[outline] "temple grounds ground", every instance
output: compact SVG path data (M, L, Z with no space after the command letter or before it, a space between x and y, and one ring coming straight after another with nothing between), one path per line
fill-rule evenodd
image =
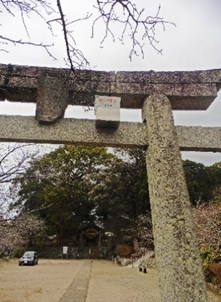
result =
M18 260L7 261L0 261L0 297L1 302L44 302L48 301L59 302L68 302L72 301L83 302L123 302L127 301L134 302L160 302L160 295L159 291L157 269L151 269L146 274L138 271L138 268L129 268L121 267L109 261L83 260L44 260L40 259L38 266L18 266ZM221 296L220 296L208 290L209 302L221 302Z

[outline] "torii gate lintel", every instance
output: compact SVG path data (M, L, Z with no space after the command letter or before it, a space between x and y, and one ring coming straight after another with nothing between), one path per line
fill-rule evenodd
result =
M37 104L36 113L37 120L44 122L52 122L59 118L63 117L65 110L68 105L94 106L94 95L112 95L121 97L121 108L137 109L142 108L144 101L146 97L155 93L161 93L166 95L169 99L173 110L206 110L216 97L221 85L221 69L217 69L204 71L172 72L156 72L152 71L144 72L110 72L86 70L78 70L71 72L67 69L52 68L14 65L8 65L0 64L0 101L8 100L15 102L32 102Z

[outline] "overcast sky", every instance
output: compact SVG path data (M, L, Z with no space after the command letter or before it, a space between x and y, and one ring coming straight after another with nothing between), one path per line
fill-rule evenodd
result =
M161 10L160 15L166 20L174 22L176 26L167 24L165 32L160 25L156 32L159 42L158 47L163 49L163 55L158 54L147 42L145 48L145 57L134 57L132 61L129 60L130 44L130 39L126 40L124 44L118 42L117 35L114 43L110 37L105 43L103 48L99 46L104 31L99 23L95 30L96 38L91 39L91 26L89 22L75 24L75 39L78 44L91 64L92 69L110 71L132 70L137 71L146 71L150 70L161 71L201 70L221 68L221 0L215 0L154 0L150 1L142 0L136 0L150 15L157 11L158 5L161 4ZM56 62L51 58L40 48L12 46L8 48L9 52L1 52L0 63L41 66L64 67L65 48L61 37L57 31L53 41L38 19L30 18L27 23L30 36L40 42L44 41L55 42L53 53L57 58ZM217 126L221 127L221 92L207 111L191 112L174 112L175 124L184 125ZM74 18L85 15L95 1L89 0L73 1L63 0L66 9L65 13ZM0 105L0 114L35 115L35 107L31 104L25 105L3 102ZM1 14L1 30L4 34L15 35L15 29L17 36L22 35L23 25L18 23L18 19L6 14ZM221 160L221 153L205 153L185 152L182 157L209 165ZM94 118L91 112L87 113L81 108L76 111L69 107L65 117ZM127 112L122 112L122 120L141 121L140 112ZM23 34L27 41L27 35Z

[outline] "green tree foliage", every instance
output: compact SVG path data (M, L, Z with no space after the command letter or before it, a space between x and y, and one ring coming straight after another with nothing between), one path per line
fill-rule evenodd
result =
M135 238L146 243L151 237L151 233L141 232L145 227L151 230L150 215L150 208L144 150L128 149L123 150L115 149L111 153L105 148L92 148L81 146L63 146L39 158L32 160L29 167L24 174L17 177L15 183L19 189L19 198L14 206L22 213L35 213L46 222L48 235L56 235L57 243L64 244L72 240L84 223L98 221L102 222L106 230L115 234L116 243L131 242ZM203 203L208 203L210 199L220 188L220 163L209 167L189 161L184 161L184 168L191 201L194 206ZM140 223L139 217L148 217L148 223Z
M194 205L206 203L208 203L212 195L213 184L208 167L205 167L203 164L194 162L189 160L184 160L183 163L184 170L189 194L191 203Z
M116 240L122 240L125 236L125 228L128 228L128 224L133 224L136 219L139 215L144 214L150 209L148 190L146 169L144 152L141 150L116 150L115 153L119 159L115 161L111 170L105 172L100 178L96 185L91 192L91 197L96 203L96 213L107 229L113 231L116 236ZM134 234L130 232L132 240Z
M57 243L64 243L75 234L83 221L89 221L92 217L92 211L94 207L93 201L89 200L88 195L92 187L95 180L95 175L100 171L104 170L111 165L114 156L107 153L105 148L93 148L69 146L63 146L48 154L45 154L42 158L34 160L23 176L17 179L17 184L20 188L18 201L13 207L20 207L21 213L35 212L47 222L48 234L53 235L57 234Z
M212 184L212 201L216 203L221 203L221 162L218 162L209 167L208 168L209 171Z
M49 235L56 235L57 243L67 243L77 233L83 222L99 220L103 223L106 229L115 233L122 237L122 232L130 220L133 221L140 215L145 213L149 208L149 201L144 152L139 150L117 150L115 154L109 152L104 148L95 148L68 146L63 146L52 152L32 161L29 167L24 175L16 179L16 183L19 190L19 200L13 205L23 213L28 213L32 212L36 213L46 221L47 229Z

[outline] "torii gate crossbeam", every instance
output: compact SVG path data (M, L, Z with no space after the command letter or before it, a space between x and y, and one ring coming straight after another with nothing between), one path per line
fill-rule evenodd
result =
M55 144L69 144L95 146L120 147L131 148L140 148L145 149L148 145L148 134L146 131L146 125L143 123L139 123L121 122L117 130L107 129L100 130L95 128L95 121L87 119L62 119L50 125L39 125L38 123L33 117L0 115L0 142L40 143ZM217 127L175 126L178 137L178 142L181 151L221 152L221 127Z

